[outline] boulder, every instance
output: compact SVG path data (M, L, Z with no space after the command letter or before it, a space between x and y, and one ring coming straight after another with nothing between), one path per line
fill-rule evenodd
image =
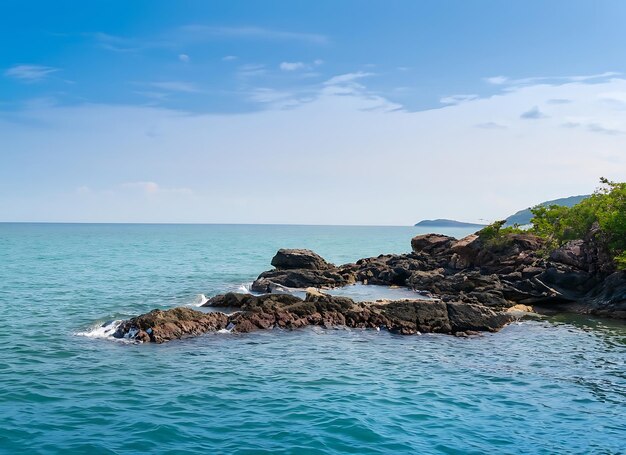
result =
M451 329L454 332L477 331L489 331L493 332L498 330L513 320L513 316L509 313L499 312L495 312L481 305L476 305L459 302L446 303Z
M589 311L595 314L617 318L626 319L626 271L618 271L610 275L605 279L586 296L586 300L590 305Z
M417 253L422 252L429 253L429 254L441 252L448 250L449 248L456 239L453 237L436 234L425 234L423 235L418 235L411 240L411 245L413 252Z
M148 341L156 343L161 343L190 336L196 336L211 331L218 331L226 328L228 324L228 316L222 313L205 313L185 307L178 307L166 311L155 309L150 312L123 322L117 329L113 336L117 338L130 338L140 341Z
M388 326L389 330L406 335L420 333L451 333L451 327L448 315L446 304L440 301L430 301L410 300L408 301L396 301L388 303L379 307L384 315L389 319Z
M462 269L467 268L473 265L477 255L482 246L482 242L477 234L472 234L451 244L450 250L453 254L451 260L450 266L455 269Z
M346 285L351 282L334 269L315 270L307 269L296 269L288 270L278 269L261 273L251 286L251 291L264 293L273 292L277 286L289 288L305 289L309 287L322 288L328 288Z
M426 271L416 271L412 272L410 276L407 280L407 285L413 289L418 291L423 290L427 291L432 290L435 285L445 279L445 270L442 268Z
M553 251L550 255L550 260L581 269L586 269L587 265L585 260L584 249L584 240L574 240L567 243L561 247Z
M335 267L313 251L306 249L280 249L272 259L270 264L279 270L305 269L316 270L325 270L333 268Z

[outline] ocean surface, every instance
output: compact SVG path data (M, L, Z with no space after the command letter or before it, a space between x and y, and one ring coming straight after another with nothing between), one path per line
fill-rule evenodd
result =
M0 224L0 453L178 454L195 453L399 454L404 453L626 454L626 327L621 322L576 316L564 316L524 321L510 325L498 333L467 339L440 335L400 336L381 331L305 329L291 332L277 330L243 335L215 334L158 345L128 343L107 338L101 324L159 308L198 304L206 296L243 287L268 267L275 250L282 247L309 247L336 264L382 253L410 251L410 237L424 231L414 227L335 227L313 226ZM449 230L451 235L464 236L469 230Z

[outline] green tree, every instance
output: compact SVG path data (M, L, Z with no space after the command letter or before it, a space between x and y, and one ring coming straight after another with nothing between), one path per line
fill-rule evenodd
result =
M607 240L609 250L619 268L626 270L626 183L616 183L601 177L601 186L595 191L593 195L570 208L561 206L536 206L532 210L533 215L531 232L546 239L550 246L557 247L570 240L583 238L591 229L595 222Z

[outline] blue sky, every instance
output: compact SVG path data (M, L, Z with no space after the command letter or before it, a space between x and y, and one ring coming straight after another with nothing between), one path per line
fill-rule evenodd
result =
M3 3L0 24L0 221L112 221L370 224L410 224L422 218L494 219L546 199L592 191L600 175L624 180L626 144L624 58L626 3L621 1L340 1L207 2L203 1L8 1Z

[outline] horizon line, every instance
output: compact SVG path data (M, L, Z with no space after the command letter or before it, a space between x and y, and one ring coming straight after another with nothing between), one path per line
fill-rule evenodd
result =
M108 222L94 222L72 221L0 221L1 225L12 224L36 224L79 225L186 225L209 226L284 226L323 227L419 227L414 224L406 225L400 225L388 224L384 225L366 224L331 224L289 223L250 223L190 222L118 222L114 221ZM471 226L461 226L457 227L449 226L439 226L445 228L462 228ZM436 226L425 226L428 227L438 227Z

